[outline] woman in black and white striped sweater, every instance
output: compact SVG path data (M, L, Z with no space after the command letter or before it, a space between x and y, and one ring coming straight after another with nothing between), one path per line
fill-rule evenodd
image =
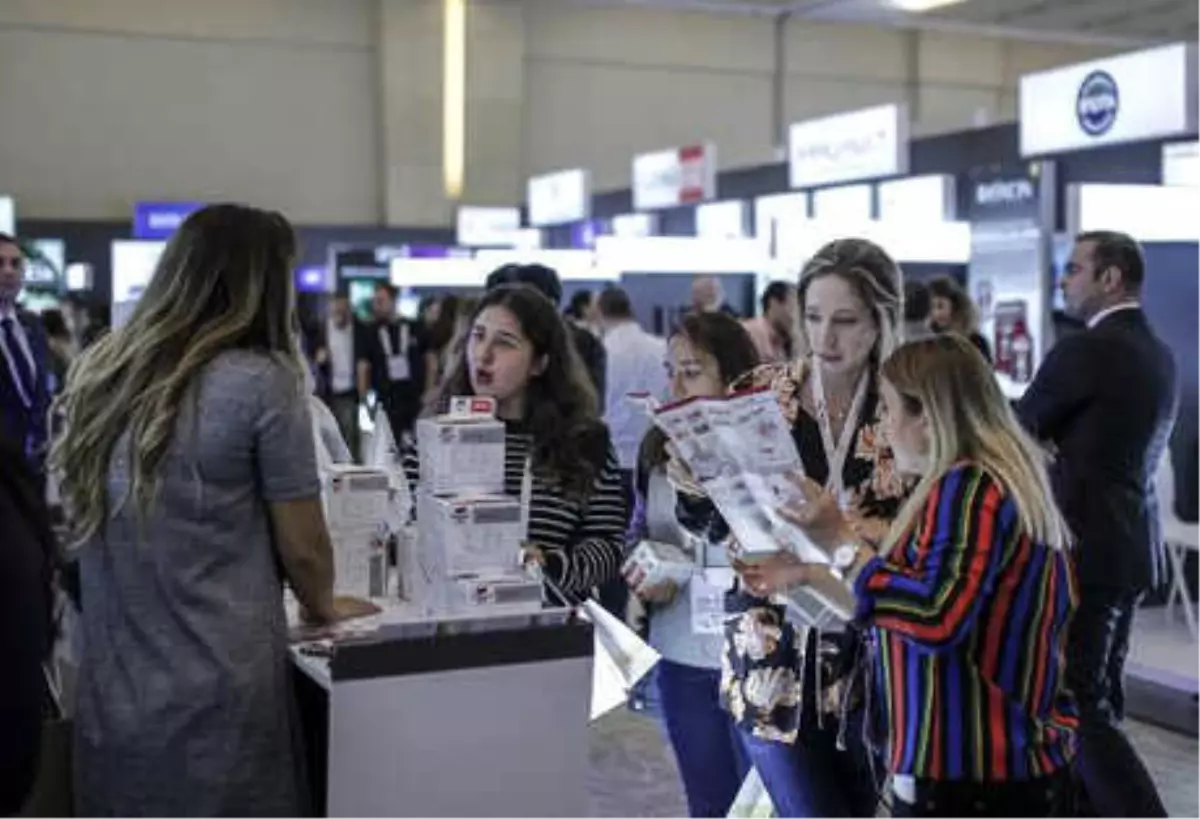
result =
M505 493L520 496L527 458L532 466L532 494L530 502L527 559L539 561L548 579L570 597L579 598L619 576L627 511L616 457L607 428L598 415L596 396L555 306L538 291L523 285L506 285L490 290L477 306L448 371L427 411L431 413L446 412L452 397L478 395L496 398L499 418L507 425ZM404 462L411 482L415 482L420 465L411 451Z

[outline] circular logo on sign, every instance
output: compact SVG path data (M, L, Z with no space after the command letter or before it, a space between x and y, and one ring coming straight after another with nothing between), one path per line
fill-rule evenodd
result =
M1108 132L1116 121L1119 110L1119 96L1118 87L1112 76L1104 71L1094 71L1086 76L1080 86L1077 97L1076 115L1081 128L1087 134L1094 137L1100 136Z

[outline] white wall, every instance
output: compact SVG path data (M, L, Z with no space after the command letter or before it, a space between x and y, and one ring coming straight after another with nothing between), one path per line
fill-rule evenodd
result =
M83 218L128 218L133 201L151 199L241 200L278 208L299 223L370 223L378 220L377 125L374 117L377 77L372 36L373 0L38 0L0 4L0 107L4 120L0 149L0 189L16 197L22 217Z
M716 142L722 169L776 160L771 120L774 35L770 19L651 9L579 7L553 0L526 0L526 52L525 161L527 174L580 165L592 168L597 189L628 186L630 159L638 152L708 139ZM912 108L914 136L971 128L979 118L987 124L1016 119L1016 82L1022 73L1097 57L1109 50L1076 45L1034 44L987 38L794 20L786 27L786 74L783 105L785 122L886 102L907 101Z
M0 192L15 196L22 217L127 219L133 202L148 199L241 200L279 208L299 223L449 224L454 206L441 195L440 0L0 0ZM715 142L723 169L776 160L772 118L773 28L769 19L656 9L580 6L561 0L471 0L468 22L467 198L487 204L522 201L527 175L569 167L589 167L597 190L628 186L631 158L637 153L706 139ZM783 123L911 96L917 135L966 128L981 117L992 123L1016 118L1016 82L1021 73L1098 56L1098 49L794 21L787 26Z

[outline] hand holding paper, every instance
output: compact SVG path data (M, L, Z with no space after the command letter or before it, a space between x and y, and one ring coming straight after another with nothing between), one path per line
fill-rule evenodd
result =
M778 507L777 511L783 519L800 530L811 543L829 556L839 545L855 538L849 522L834 496L814 481L803 475L793 474L788 476L788 481L799 491L801 498L792 500Z
M808 583L813 566L802 562L794 553L782 551L750 563L735 560L734 568L739 574L744 585L755 595L763 597L785 592L791 587Z

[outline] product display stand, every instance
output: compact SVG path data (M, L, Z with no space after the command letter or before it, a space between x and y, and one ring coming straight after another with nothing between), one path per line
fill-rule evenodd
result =
M366 817L385 816L579 816L587 813L588 721L592 674L592 626L570 620L562 610L533 615L477 618L464 617L434 622L400 617L370 633L292 647L313 801L317 815Z

